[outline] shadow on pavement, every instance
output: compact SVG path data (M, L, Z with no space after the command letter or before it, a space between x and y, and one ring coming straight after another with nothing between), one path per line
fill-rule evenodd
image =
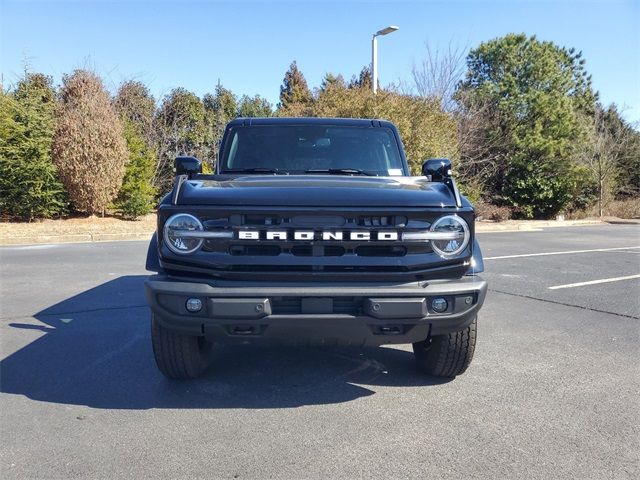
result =
M345 402L376 393L361 385L382 386L421 386L441 384L442 380L423 376L414 366L412 353L391 348L315 348L217 347L212 366L202 379L182 382L168 381L157 371L152 354L149 335L149 317L142 286L145 276L123 276L67 299L36 314L35 318L46 325L11 323L11 328L43 331L42 336L0 362L0 388L2 392L23 395L34 400L109 409L186 408L288 408L301 406Z

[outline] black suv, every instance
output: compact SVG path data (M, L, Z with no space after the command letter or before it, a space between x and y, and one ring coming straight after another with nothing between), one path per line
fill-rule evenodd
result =
M148 249L147 269L156 273L145 282L146 295L152 310L152 342L157 366L170 378L194 378L209 366L212 343L270 342L292 344L372 345L412 343L418 365L429 375L451 377L463 373L471 361L475 347L477 314L485 298L487 283L476 275L484 270L481 252L474 235L474 209L457 190L448 159L425 160L422 177L411 177L396 127L383 120L300 118L236 119L227 125L214 174L202 174L200 161L192 157L177 157L174 189L162 201L158 210L158 226Z

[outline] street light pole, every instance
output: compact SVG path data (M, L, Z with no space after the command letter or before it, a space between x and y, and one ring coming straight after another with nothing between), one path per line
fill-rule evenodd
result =
M377 37L389 34L399 29L399 27L392 25L380 30L373 35L372 40L372 63L371 67L372 83L372 89L374 96L377 92L378 75L377 54Z

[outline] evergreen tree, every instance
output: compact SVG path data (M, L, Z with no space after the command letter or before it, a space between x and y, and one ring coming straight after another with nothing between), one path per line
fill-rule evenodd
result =
M65 213L66 209L66 200L63 186L58 177L57 170L51 159L51 149L54 131L55 94L50 77L36 73L27 73L18 83L14 93L0 92L0 216L21 219L30 221L34 218L47 218Z
M220 84L217 84L214 94L205 94L203 98L203 102L206 114L208 124L212 132L212 138L216 145L221 138L227 123L238 116L238 100L231 90L227 89Z
M584 172L572 160L575 148L586 135L580 121L581 115L592 115L596 98L592 90L590 77L586 72L581 54L522 34L510 34L504 37L484 43L470 52L467 61L468 69L465 80L457 94L464 108L472 112L481 104L485 127L481 135L490 146L487 156L504 162L501 174L491 179L491 186L496 195L522 215L529 218L535 216L548 217L568 206L578 186L586 181Z
M133 122L125 119L123 123L124 131L129 157L122 184L114 204L118 212L126 218L134 219L151 211L154 205L156 190L152 185L156 158L155 153L147 144Z
M339 89L343 89L347 88L345 81L342 75L334 75L331 73L327 73L322 80L320 88L320 92L324 92L330 89L334 89L335 88Z
M68 192L71 203L77 211L85 213L104 213L106 208L115 198L121 186L128 155L121 122L99 77L93 73L85 70L76 70L73 74L64 77L60 102L57 112L57 120L53 148L53 158L59 170L61 178Z
M250 97L246 95L243 95L240 100L238 106L238 117L270 117L273 113L271 104L265 99L257 95Z
M283 79L283 83L280 88L280 103L278 108L282 110L286 110L292 107L301 106L307 106L312 102L313 98L303 74L298 68L295 59L291 64Z
M202 167L212 170L217 159L218 149L221 140L227 123L238 116L238 102L237 98L233 92L218 82L214 94L209 93L204 95L203 100L205 111L205 122L207 129L207 143L209 154L209 161L204 163Z
M206 97L205 106L216 114L222 123L226 124L237 116L238 101L234 93L230 90L226 88L221 84L217 84L214 95L204 96Z
M353 76L349 83L348 88L365 88L371 90L372 88L372 74L370 69L368 66L364 66L358 76Z

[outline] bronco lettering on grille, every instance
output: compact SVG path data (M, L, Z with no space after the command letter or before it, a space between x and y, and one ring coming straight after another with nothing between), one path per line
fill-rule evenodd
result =
M345 231L325 231L303 230L288 231L284 230L269 230L265 231L255 230L240 230L238 233L238 239L243 240L283 240L306 241L320 240L327 241L339 241L343 240L360 241L397 241L399 237L397 231L370 231L362 230L343 232Z

